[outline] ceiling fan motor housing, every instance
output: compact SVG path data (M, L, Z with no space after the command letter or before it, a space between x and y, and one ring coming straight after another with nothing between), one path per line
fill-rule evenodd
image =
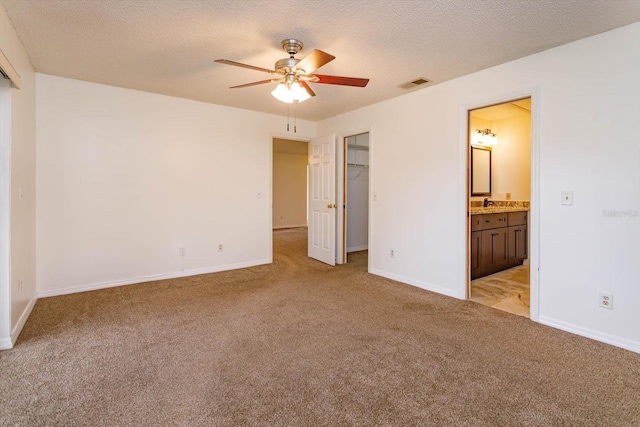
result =
M292 71L300 60L292 57L288 58L285 58L280 60L275 63L275 69L277 72L288 73Z
M282 48L291 56L288 58L282 59L276 62L274 67L277 72L284 73L288 73L292 72L297 64L301 60L294 58L294 55L298 53L303 47L303 43L296 39L290 38L288 39L282 40L281 44Z

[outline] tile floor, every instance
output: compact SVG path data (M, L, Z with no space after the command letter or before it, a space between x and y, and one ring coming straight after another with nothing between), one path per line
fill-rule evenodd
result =
M526 317L530 317L530 298L529 275L529 265L523 265L506 270L487 276L476 279L471 282L471 296L470 300L475 302L518 315Z

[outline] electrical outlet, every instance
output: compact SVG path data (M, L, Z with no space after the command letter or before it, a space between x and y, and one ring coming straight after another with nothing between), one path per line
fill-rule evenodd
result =
M506 200L509 201L510 201L512 197L512 193L508 192L506 194Z
M180 248L179 249L179 254L182 258L183 257L186 255L186 248L182 247Z
M394 249L390 249L390 258L395 258L395 251Z
M220 243L218 246L218 252L222 252L224 251L224 247L223 243Z
M600 292L599 297L599 305L600 307L612 310L613 308L613 294L609 294Z

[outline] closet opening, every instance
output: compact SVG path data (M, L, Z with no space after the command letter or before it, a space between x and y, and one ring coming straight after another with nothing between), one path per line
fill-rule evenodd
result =
M344 178L343 183L344 205L342 221L344 225L342 238L343 258L345 263L350 262L357 258L368 257L369 213L369 131L349 136L344 138Z

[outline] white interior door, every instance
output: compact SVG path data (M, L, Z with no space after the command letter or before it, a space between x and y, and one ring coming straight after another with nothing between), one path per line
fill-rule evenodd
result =
M317 138L309 142L309 193L308 256L333 266L336 258L336 190L335 186L336 168L336 151L335 134L324 137Z

